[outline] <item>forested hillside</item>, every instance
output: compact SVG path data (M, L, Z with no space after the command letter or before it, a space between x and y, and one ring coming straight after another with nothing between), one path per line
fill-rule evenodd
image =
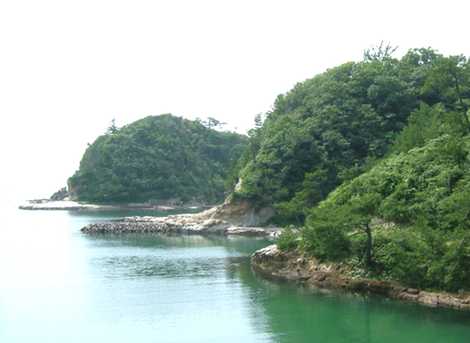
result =
M246 146L246 137L235 133L217 131L210 127L217 124L214 119L205 124L200 121L192 121L173 116L169 115L150 116L118 129L114 125L110 127L107 133L97 138L95 142L88 147L80 163L80 168L69 180L69 188L79 200L95 202L129 202L174 200L183 202L192 201L211 203L223 200L227 178Z
M341 262L358 275L396 280L413 287L454 291L470 289L470 127L469 123L470 87L470 64L464 56L445 57L430 49L410 50L400 61L386 54L368 55L363 62L343 65L296 86L292 91L278 99L274 111L268 114L264 125L252 133L258 147L242 171L243 187L237 196L272 204L278 211L277 221L296 224L301 231L286 229L277 243L282 250L298 249L321 260Z
M350 180L364 172L391 151L390 147L404 128L411 113L423 106L440 106L438 111L467 113L470 95L470 66L463 56L445 57L430 49L416 49L410 51L400 59L394 59L390 53L389 47L367 52L363 61L343 64L296 85L291 91L278 97L273 110L267 114L264 123L251 131L249 147L239 167L243 185L234 196L252 200L257 205L273 205L278 213L276 221L282 223L303 224L310 209L341 184ZM467 124L468 118L461 115L462 125Z
M331 260L345 260L374 274L402 281L412 287L445 289L455 291L470 288L470 164L468 158L470 146L470 136L459 138L448 135L444 135L428 142L425 146L413 149L406 153L394 154L364 174L342 185L328 196L326 200L312 210L302 234L302 248L322 259Z

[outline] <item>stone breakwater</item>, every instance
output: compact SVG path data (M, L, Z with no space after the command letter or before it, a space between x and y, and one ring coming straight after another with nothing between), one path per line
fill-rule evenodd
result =
M433 307L442 307L463 310L470 310L470 294L458 294L431 292L404 287L394 282L366 279L349 276L347 272L341 265L320 263L313 258L304 256L296 252L281 252L276 245L272 245L253 253L251 260L254 270L266 277L281 280L298 282L308 287L319 289L341 290L356 293L380 295L395 299L412 302Z
M117 221L113 221L90 224L81 229L82 232L89 234L124 233L158 233L203 234L239 235L252 236L262 236L275 237L280 233L280 228L274 228L239 226L222 219L213 218L215 209L196 214L187 214L173 215L165 217L127 217Z

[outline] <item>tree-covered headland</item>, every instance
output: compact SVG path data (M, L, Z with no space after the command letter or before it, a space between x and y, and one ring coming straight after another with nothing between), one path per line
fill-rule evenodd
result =
M273 206L278 214L273 220L280 224L301 227L299 231L285 230L277 244L283 249L298 249L321 260L341 262L351 267L352 272L375 277L398 280L409 286L457 291L470 289L470 111L470 62L465 56L445 56L431 49L412 49L399 59L392 56L392 49L383 46L366 52L363 61L346 63L298 84L289 92L278 97L273 110L265 115L264 123L251 130L248 146L238 166L242 182L233 198L248 199L256 206Z
M246 137L235 133L216 130L221 123L214 119L192 121L168 114L157 116L150 116L118 129L113 122L105 134L97 138L93 144L89 145L80 163L79 169L69 180L69 189L78 200L102 203L165 201L215 203L223 200L229 179L234 177L230 174L246 146Z

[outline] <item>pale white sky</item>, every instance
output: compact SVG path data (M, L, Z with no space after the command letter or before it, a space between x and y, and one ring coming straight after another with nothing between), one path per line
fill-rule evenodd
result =
M47 196L65 183L76 168L87 144L103 133L113 117L122 125L151 114L172 113L190 118L212 116L228 123L242 132L251 127L255 114L269 110L278 94L288 91L296 83L343 62L361 59L363 50L384 40L400 47L399 54L412 47L433 47L446 54L470 54L468 14L470 7L467 1L379 1L330 1L192 0L151 1L87 0L74 1L60 0L1 0L0 5L0 155L1 161L0 176L1 198L21 199Z

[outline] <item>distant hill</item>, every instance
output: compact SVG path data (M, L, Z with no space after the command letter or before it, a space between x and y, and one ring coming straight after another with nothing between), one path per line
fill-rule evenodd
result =
M80 163L79 169L69 180L69 189L73 197L81 201L98 202L126 202L165 201L214 203L223 200L226 181L246 145L246 137L235 133L217 131L199 121L188 120L168 114L156 116L150 116L125 126L119 129L113 126L109 128L107 133L99 137L87 149Z

